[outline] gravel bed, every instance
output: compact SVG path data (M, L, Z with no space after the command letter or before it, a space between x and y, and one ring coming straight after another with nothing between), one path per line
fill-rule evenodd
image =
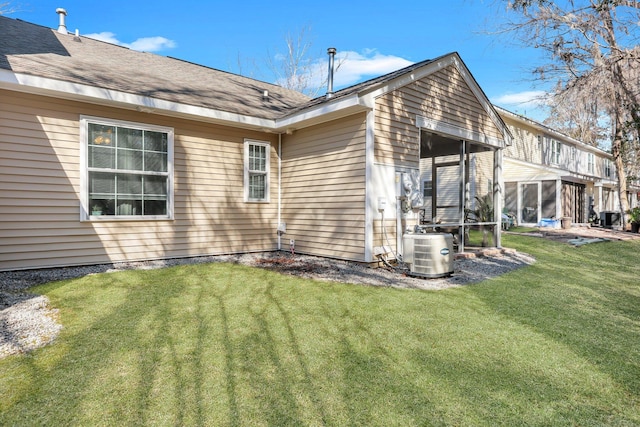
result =
M454 273L449 277L430 279L419 278L406 275L407 271L399 268L392 269L387 267L374 268L351 262L280 252L216 256L137 262L6 272L0 272L0 358L17 353L26 353L47 344L56 338L62 327L57 321L57 310L50 306L47 297L27 293L30 287L48 282L76 278L92 274L113 272L134 269L153 269L186 264L217 262L229 262L258 267L311 279L374 286L436 290L475 283L533 263L534 259L527 255L513 251L504 251L494 255L455 259L454 264Z

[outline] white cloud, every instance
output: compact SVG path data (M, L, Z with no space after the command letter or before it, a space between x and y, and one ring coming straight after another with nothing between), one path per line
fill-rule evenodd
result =
M131 43L122 42L116 38L115 34L111 32L102 32L83 35L86 37L129 48L133 50L140 51L153 52L176 47L176 42L160 36L139 38Z
M382 54L373 49L366 49L361 52L349 51L337 52L335 59L335 67L333 84L335 90L355 84L365 80L389 73L413 64L413 62L397 56ZM326 87L328 72L328 56L313 60L306 69L302 70L306 75L300 76L296 80L304 82L306 87L311 89L320 88L319 92L323 92ZM279 54L273 58L277 61L285 60L284 56ZM275 83L283 85L283 81L279 80Z
M336 61L338 67L334 75L334 86L339 87L348 86L366 79L386 74L411 65L413 62L397 56L389 55L384 55L372 49L368 49L360 53L352 51L338 52L336 56Z
M548 92L543 91L525 91L521 92L504 94L491 99L491 102L498 105L506 105L521 108L532 108L543 107L547 105Z

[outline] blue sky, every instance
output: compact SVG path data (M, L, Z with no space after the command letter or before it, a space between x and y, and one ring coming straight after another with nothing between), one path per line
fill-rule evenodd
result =
M68 30L137 49L182 59L218 69L242 74L262 80L275 82L276 78L269 70L267 62L278 63L278 57L286 52L287 33L295 39L305 30L304 41L310 45L309 54L319 73L327 73L327 47L336 47L341 65L335 76L336 89L392 71L413 63L457 51L490 100L497 105L541 121L546 116L533 100L545 89L533 84L529 71L536 63L538 52L512 44L507 36L489 36L486 31L495 29L506 13L504 3L492 0L426 0L404 1L360 0L308 2L300 1L230 1L162 0L148 1L11 0L10 5L15 11L7 16L57 29L58 19L55 11L59 6L67 10L66 22Z

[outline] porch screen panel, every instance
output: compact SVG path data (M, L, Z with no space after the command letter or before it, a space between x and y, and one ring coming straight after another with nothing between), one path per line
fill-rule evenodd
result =
M517 210L517 183L513 182L506 182L505 185L505 203L504 208L505 212L509 213L516 214Z
M534 224L539 222L538 213L538 183L531 183L529 184L522 184L522 222L525 223L534 223Z
M556 216L556 181L542 181L542 218L551 218Z
M436 210L436 217L443 223L460 221L460 177L459 166L442 166L438 165L436 169L436 195L437 199Z

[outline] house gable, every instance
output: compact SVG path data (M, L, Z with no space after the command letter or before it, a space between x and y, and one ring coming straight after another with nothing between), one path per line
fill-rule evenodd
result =
M376 134L375 157L377 162L386 163L398 163L416 167L419 153L420 129L424 129L448 136L491 145L500 148L505 145L505 140L509 135L502 120L496 120L493 109L487 110L487 101L485 97L479 98L458 63L453 62L415 81L378 96L375 103L376 117Z

